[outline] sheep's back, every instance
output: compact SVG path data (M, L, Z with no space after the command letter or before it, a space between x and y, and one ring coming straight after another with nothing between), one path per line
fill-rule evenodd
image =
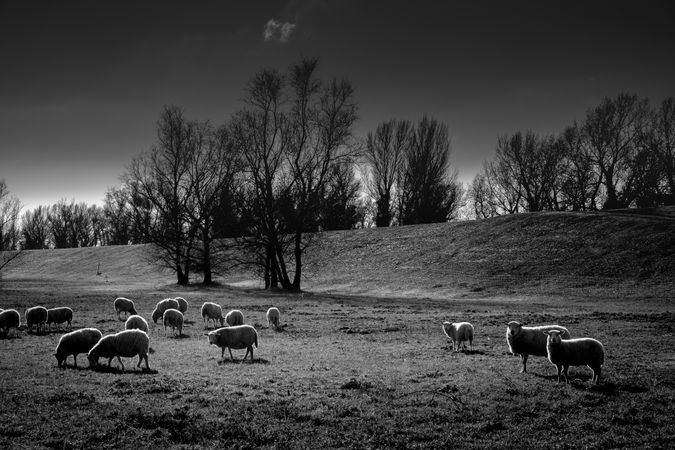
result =
M144 355L148 353L149 345L149 339L146 333L141 330L135 329L121 331L113 336L113 345L115 353L115 356L131 357L140 354Z
M57 346L56 353L62 355L85 353L89 352L99 341L103 335L97 328L85 328L62 335Z

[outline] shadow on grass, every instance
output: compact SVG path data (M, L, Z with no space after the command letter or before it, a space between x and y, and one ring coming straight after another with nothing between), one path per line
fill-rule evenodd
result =
M219 366L220 365L241 364L241 363L248 364L270 364L270 361L266 359L262 358L254 358L252 362L249 358L248 360L248 358L244 361L240 359L235 359L233 362L230 358L226 357L225 359L222 359L218 361Z
M142 375L154 375L158 374L158 371L153 369L139 368L134 367L131 371L126 365L124 370L118 366L113 366L109 367L106 365L100 365L93 368L86 368L89 370L99 373L121 374Z

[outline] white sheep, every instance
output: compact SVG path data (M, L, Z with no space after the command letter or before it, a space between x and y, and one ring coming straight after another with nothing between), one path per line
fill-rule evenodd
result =
M143 331L147 333L149 332L149 327L147 322L142 316L138 315L132 315L128 317L125 323L125 329L129 330L130 329L138 329Z
M174 334L177 328L179 336L182 336L182 331L184 319L183 314L179 310L170 308L164 311L163 318L163 323L165 331L165 335L166 337L167 326L171 326Z
M114 300L114 307L117 314L119 320L123 320L120 316L120 312L125 312L125 317L138 314L135 308L134 302L127 298L123 297L119 297Z
M221 359L224 359L224 351L226 347L230 354L232 362L234 360L231 349L248 349L243 359L244 361L250 352L252 362L253 360L253 345L258 346L258 336L254 327L250 325L239 325L220 328L207 334L210 345L216 345L221 348Z
M47 318L46 323L49 327L50 332L52 328L51 325L53 323L59 325L66 322L68 329L72 328L73 309L66 307L58 307L56 308L51 308L47 310Z
M42 306L35 306L28 308L25 312L25 317L27 326L30 331L32 331L32 326L36 324L36 332L40 333L41 330L44 331L48 313L46 308Z
M280 312L278 308L274 307L271 307L267 310L266 317L268 323L268 327L273 326L277 329L279 328L280 318Z
M214 325L214 329L216 326L216 320L220 321L221 328L224 324L224 319L221 306L215 303L209 302L204 302L201 308L201 314L204 320L205 328L208 328L208 321L213 319Z
M81 353L87 353L98 343L102 336L102 332L95 328L84 328L62 335L57 345L54 355L57 360L58 367L64 366L68 356L73 354L74 365L77 369L77 356Z
M142 361L145 360L146 369L149 369L148 359L149 343L149 339L147 334L141 330L135 329L121 331L115 334L103 336L95 346L89 351L87 356L91 367L97 366L99 357L108 358L108 367L115 356L124 370L124 366L120 357L130 357L139 356L137 367L140 367Z
M185 314L188 308L189 304L183 297L175 297L175 300L178 302L179 306L178 310L183 314Z
M173 298L167 298L162 300L157 303L155 308L152 313L152 319L155 324L158 320L163 317L164 312L168 309L174 309L179 310L179 305L178 301Z
M542 333L545 331L557 330L562 333L562 337L566 339L570 338L570 333L565 327L557 325L547 325L532 327L527 327L516 321L512 321L507 324L506 334L506 338L509 349L512 354L521 356L522 364L521 373L527 372L526 365L529 355L538 356L547 356L546 343L546 336Z
M243 325L244 323L243 313L239 310L232 310L225 315L225 320L230 326L234 326Z
M445 334L452 342L453 347L453 351L459 351L462 345L466 351L466 341L468 341L470 345L470 349L473 350L472 344L474 335L474 328L472 324L468 322L451 323L444 320L442 327Z
M604 348L601 342L595 339L587 338L563 339L561 333L556 330L552 330L542 332L547 335L547 343L546 348L549 361L556 366L558 375L558 384L561 378L561 372L564 376L566 383L569 383L568 374L569 365L576 366L586 365L593 371L592 380L592 384L598 384L601 373L601 367L604 362Z
M9 309L0 311L0 329L5 335L9 336L9 332L14 329L14 336L16 336L17 330L20 324L20 316L19 312L14 309Z

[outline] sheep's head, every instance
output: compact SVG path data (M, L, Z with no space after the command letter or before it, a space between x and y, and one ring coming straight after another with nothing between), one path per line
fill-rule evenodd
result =
M561 332L557 330L551 330L542 332L548 336L547 341L548 344L553 345L559 345L562 339L561 334Z
M516 321L511 321L506 325L507 327L507 335L509 336L513 336L517 335L520 331L522 327L522 324Z
M53 354L56 358L58 367L61 367L63 364L66 358L64 355L60 355L58 352Z
M218 334L216 331L212 331L207 334L207 335L209 342L210 345L216 344L217 345L218 338Z
M134 306L131 307L129 312L134 315L137 315L138 314L137 311L136 311Z
M152 319L154 323L158 323L156 322L161 318L163 314L156 308L153 311L152 315Z
M87 355L87 356L89 363L89 367L91 367L92 368L97 366L98 364L98 355L94 354L90 351Z

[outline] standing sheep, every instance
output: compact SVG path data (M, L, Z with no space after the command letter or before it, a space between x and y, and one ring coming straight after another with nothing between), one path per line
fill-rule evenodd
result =
M268 323L268 327L273 326L274 326L275 329L279 329L280 317L280 312L278 308L274 307L271 307L267 310L266 317Z
M442 327L445 334L452 342L453 347L453 351L460 351L460 347L463 345L466 351L466 341L469 342L472 352L473 348L472 344L474 335L474 328L472 324L468 322L451 323L444 320Z
M176 328L180 337L182 335L182 331L184 319L183 314L179 310L175 309L167 309L163 315L163 323L165 331L165 335L166 337L167 326L172 326L172 331L175 335Z
M41 330L44 331L48 313L46 308L42 306L34 306L26 310L25 315L26 323L29 330L32 331L32 326L36 324L36 332L40 333Z
M146 369L149 369L148 359L149 343L148 335L143 331L135 329L121 331L115 334L103 336L100 340L88 353L88 358L90 367L97 367L99 357L109 358L108 363L109 368L113 358L117 358L124 372L124 366L120 357L130 357L139 356L137 367L140 367L142 361L145 360Z
M114 307L117 314L119 320L123 319L119 316L121 312L125 312L125 317L138 314L135 308L134 302L131 300L123 297L119 297L114 300Z
M224 319L221 306L215 303L209 302L204 302L201 308L201 314L203 318L206 330L208 327L208 321L213 319L214 323L214 327L215 329L217 319L220 322L221 328L224 324Z
M138 315L132 315L126 320L125 325L125 329L129 330L130 329L138 329L143 331L147 333L149 332L149 327L147 322L142 316Z
M185 314L188 308L189 304L183 297L175 297L175 299L178 303L179 306L178 309L182 314Z
M546 348L549 361L556 366L558 375L558 383L560 383L561 375L561 371L564 376L566 383L569 383L568 374L569 365L575 366L586 365L592 370L592 384L598 384L601 373L601 367L604 362L604 348L601 342L591 338L577 338L564 340L560 332L556 330L552 330L542 332L547 335L547 341Z
M58 367L64 366L68 356L73 354L74 365L77 369L77 356L81 353L87 353L98 343L102 336L102 332L95 328L84 328L62 335L57 345L54 355L57 360Z
M527 360L529 355L538 356L547 356L546 343L547 345L547 339L543 332L548 331L555 330L559 331L564 339L570 339L570 332L564 327L557 325L548 325L533 327L527 327L516 321L512 321L507 324L506 334L506 338L509 349L512 354L521 356L522 364L521 373L527 372L526 366Z
M234 359L230 349L248 349L243 359L244 361L250 352L252 362L253 360L253 345L258 346L258 338L257 333L254 327L249 325L239 325L220 328L216 330L209 332L207 336L211 345L216 345L221 348L221 359L224 359L224 351L226 347L230 354L232 362Z
M244 323L243 313L239 310L232 310L225 315L225 320L230 326L234 326L243 325Z
M46 323L49 327L50 332L51 330L51 324L54 323L58 325L66 323L69 330L72 328L72 322L73 312L71 308L67 307L59 307L55 308L47 309L47 318Z
M14 332L14 336L16 336L18 328L20 324L20 316L19 312L13 309L6 310L2 310L0 313L0 329L5 336L9 336L9 333L13 328Z
M178 301L173 298L167 298L162 300L157 303L155 308L152 313L152 319L155 324L158 320L163 317L164 312L168 309L172 309L179 310L179 305Z

